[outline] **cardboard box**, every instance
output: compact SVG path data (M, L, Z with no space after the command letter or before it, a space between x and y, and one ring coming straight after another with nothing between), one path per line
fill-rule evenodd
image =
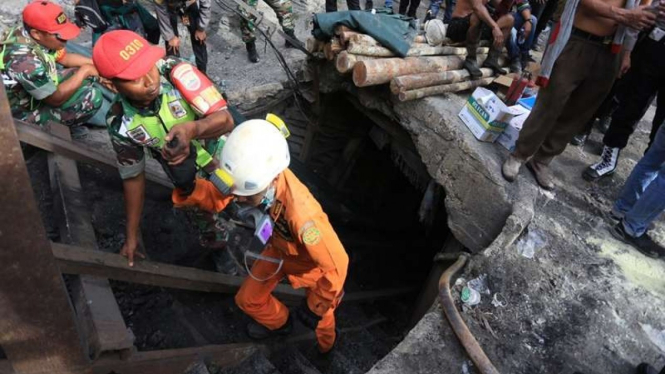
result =
M478 140L490 142L494 142L514 117L521 113L515 109L508 108L493 92L481 87L479 87L473 92L460 112L458 116L465 124Z
M495 78L492 83L496 87L498 96L501 98L505 98L505 96L514 79L515 75L514 73L510 73L506 75L501 75Z
M520 114L513 117L504 130L500 135L497 140L498 143L511 152L513 152L515 148L515 144L518 138L524 122L529 115L530 115L530 111L521 105L516 105L509 108Z

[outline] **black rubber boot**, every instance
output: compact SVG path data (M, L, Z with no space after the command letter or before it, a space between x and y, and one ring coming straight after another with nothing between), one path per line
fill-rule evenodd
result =
M253 320L247 325L247 333L250 338L257 340L265 339L272 336L279 335L288 335L292 332L293 324L290 313L285 325L275 330L271 330L264 326Z
M299 43L302 48L303 46L303 45L301 41L295 36L294 30L287 30L283 31L289 36L294 39ZM296 48L298 47L289 41L289 40L285 40L285 47L288 48Z
M259 57L256 48L255 42L253 41L251 42L246 43L246 48L248 55L248 59L253 63L258 63L259 61Z
M482 72L478 66L475 56L473 57L474 58L470 57L468 55L463 64L463 68L467 70L469 72L471 80L473 80L480 79L482 76Z
M489 52L488 56L482 66L492 69L494 75L504 75L508 73L504 70L498 63L498 59L501 53L500 49L491 48Z
M470 76L470 80L474 80L482 78L482 73L479 67L477 62L477 58L478 40L471 41L467 40L466 44L467 56L463 64L463 68L469 72Z

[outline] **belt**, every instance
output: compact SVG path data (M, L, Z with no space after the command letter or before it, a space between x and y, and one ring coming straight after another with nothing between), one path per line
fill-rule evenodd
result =
M574 27L573 26L571 34L577 37L597 43L608 45L612 43L615 35L605 36L599 36Z

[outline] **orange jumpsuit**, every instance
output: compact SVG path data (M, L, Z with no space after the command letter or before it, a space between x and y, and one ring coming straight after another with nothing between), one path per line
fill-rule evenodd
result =
M284 259L283 266L279 273L269 279L261 282L248 276L243 283L235 298L237 306L261 324L272 330L282 327L288 320L289 309L270 293L285 275L294 288L306 288L308 307L316 314L322 317L315 331L321 353L331 349L335 340L335 324L334 311L341 299L349 262L348 256L322 208L309 191L288 168L287 169L278 176L275 200L269 212L275 224L272 236L261 255ZM173 201L176 207L195 206L209 211L218 212L222 210L233 200L233 196L227 196L220 193L209 181L198 178L194 192L184 199L176 190L173 194ZM252 274L259 279L265 279L277 270L276 264L259 260L253 265Z

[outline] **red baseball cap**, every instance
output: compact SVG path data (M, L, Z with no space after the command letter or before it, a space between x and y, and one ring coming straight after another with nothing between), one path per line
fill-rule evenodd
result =
M60 39L69 40L76 38L80 34L80 29L74 24L70 22L60 6L49 1L43 0L39 0L29 3L23 10L23 21L28 27L53 34L57 34Z
M139 35L131 31L125 30L115 30L107 33L101 36L94 46L92 56L93 62L99 73L103 77L108 79L117 78L128 80L134 80L146 75L155 64L159 60L165 56L165 49L152 45Z

